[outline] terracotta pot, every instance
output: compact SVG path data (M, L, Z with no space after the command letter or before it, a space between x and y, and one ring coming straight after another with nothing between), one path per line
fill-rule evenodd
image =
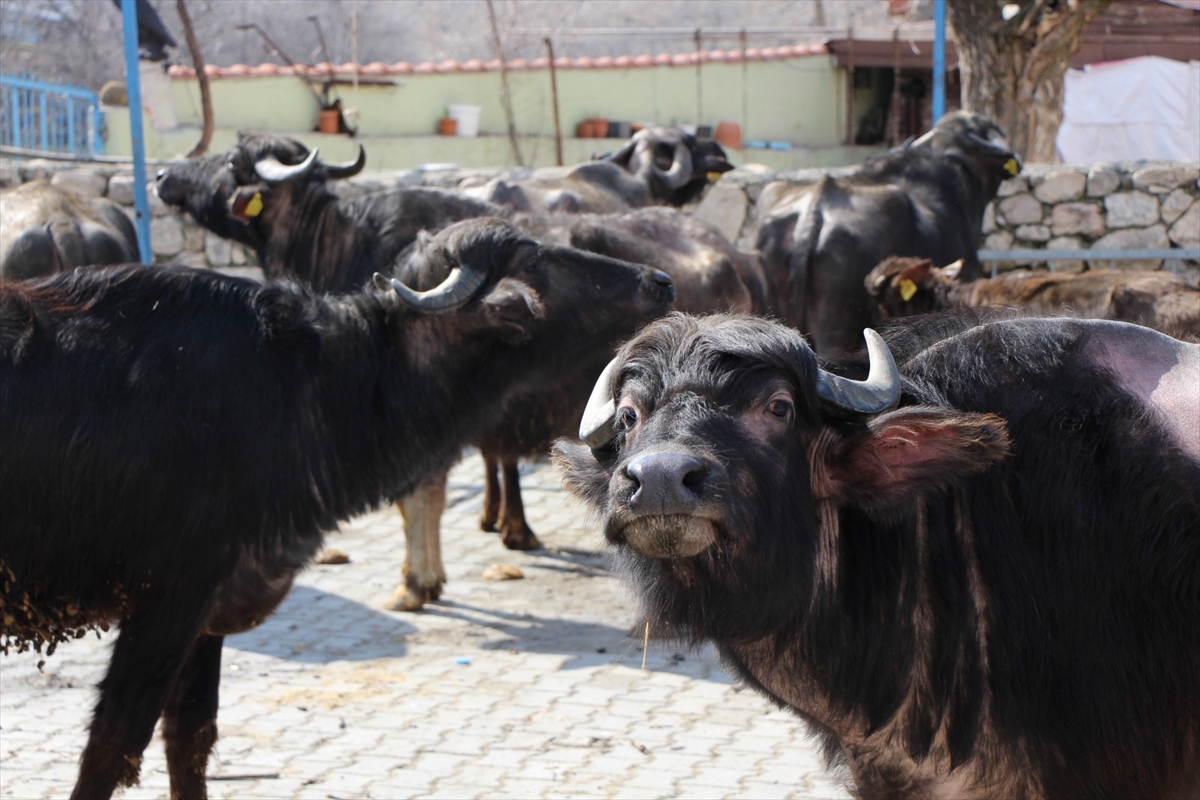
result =
M577 124L576 134L577 138L594 138L594 127L591 120L585 120Z
M443 136L457 136L457 120L453 118L445 117L439 120L439 134Z
M324 109L319 112L319 118L318 129L321 133L334 134L338 133L339 129L340 113L339 109Z
M592 118L593 129L593 136L597 138L604 138L608 136L609 122L607 119L601 118Z
M737 122L727 121L722 121L717 124L714 139L723 146L737 149L741 149L743 145L740 126Z

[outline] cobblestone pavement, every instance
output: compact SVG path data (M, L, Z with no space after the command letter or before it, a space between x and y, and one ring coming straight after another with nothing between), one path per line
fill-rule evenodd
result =
M388 613L380 607L395 584L402 552L399 515L390 507L347 523L327 543L350 554L351 564L307 569L277 613L256 631L226 639L221 682L220 736L210 768L209 795L216 798L727 797L846 797L826 772L800 721L732 683L709 650L683 652L652 640L643 672L640 637L629 638L633 609L620 583L606 570L601 538L548 464L530 468L523 480L528 520L548 548L527 554L505 551L496 535L478 531L482 472L479 457L470 455L453 472L442 536L449 581L444 599L418 614ZM113 635L62 645L39 672L36 654L0 657L0 798L52 798L69 794ZM125 798L166 798L169 785L158 735L144 754L141 785L124 791ZM482 570L496 562L520 567L524 581L483 581Z

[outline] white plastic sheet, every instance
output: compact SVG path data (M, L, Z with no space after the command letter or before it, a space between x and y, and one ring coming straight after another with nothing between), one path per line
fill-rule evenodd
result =
M1068 70L1065 77L1064 118L1056 140L1059 161L1072 164L1145 159L1200 161L1200 61L1185 63L1154 56L1147 56L1121 61L1090 65L1081 70Z

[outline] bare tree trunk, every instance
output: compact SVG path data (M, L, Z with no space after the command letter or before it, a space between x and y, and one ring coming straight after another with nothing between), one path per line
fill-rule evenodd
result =
M201 95L203 126L201 138L191 151L187 154L187 158L199 157L206 152L213 136L215 124L209 82L205 70L205 62L188 13L185 0L176 0L176 5L196 73Z
M1006 21L1001 14L1003 4L995 0L947 0L948 16L959 56L964 109L988 115L1004 128L1013 151L1029 162L1052 162L1055 157L1055 138L1062 119L1064 77L1070 58L1078 51L1086 26L1109 6L1112 0L1022 0L1016 4L1020 9Z

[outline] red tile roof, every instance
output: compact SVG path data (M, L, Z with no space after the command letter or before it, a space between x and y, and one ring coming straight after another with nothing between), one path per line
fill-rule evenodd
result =
M690 53L608 57L555 58L556 69L621 69L657 66L693 66L699 63L742 63L743 50L716 50ZM238 64L227 67L205 66L208 78L261 77L301 74L311 79L326 78L331 68L337 78L348 79L355 74L355 64L330 65L326 63L295 67L266 63L254 66ZM377 62L357 66L357 75L376 77L411 74L437 74L491 71L499 70L499 60L483 61L472 59L461 62L452 60L414 64L407 62L388 64ZM745 61L769 61L827 54L828 50L823 42L770 48L749 48L744 53ZM532 59L514 59L507 62L507 69L514 71L547 69L549 58L539 57ZM195 77L195 69L182 65L172 65L169 70L170 77L186 79Z

